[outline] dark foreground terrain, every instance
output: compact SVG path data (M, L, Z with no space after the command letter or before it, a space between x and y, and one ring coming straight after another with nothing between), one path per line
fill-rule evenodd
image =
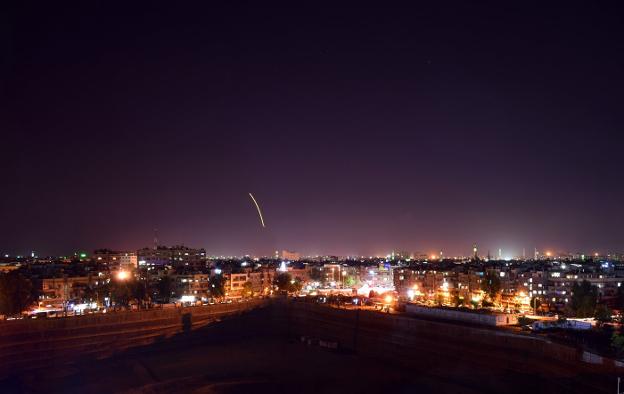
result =
M318 392L339 393L503 393L615 392L615 377L607 375L572 371L568 376L551 376L547 373L533 373L514 371L483 360L474 363L447 350L436 353L435 346L398 358L382 351L334 351L300 342L300 337L305 328L285 317L282 309L274 306L256 310L145 346L130 349L101 360L87 358L67 365L54 365L33 371L15 373L0 383L2 393L105 393L116 392L139 393L314 393Z

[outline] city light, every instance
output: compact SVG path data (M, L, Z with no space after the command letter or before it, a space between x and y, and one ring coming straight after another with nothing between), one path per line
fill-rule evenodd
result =
M624 164L620 155L624 147L624 2L519 3L433 2L265 5L257 2L80 2L80 8L49 1L12 7L3 16L3 90L9 94L1 112L3 205L0 227L0 392L316 392L395 394L410 392L459 393L624 393Z
M191 295L184 295L180 297L180 302L194 302L196 301L196 297Z
M130 273L122 270L123 271L118 271L116 276L118 280L119 280L123 281L128 279L130 277Z

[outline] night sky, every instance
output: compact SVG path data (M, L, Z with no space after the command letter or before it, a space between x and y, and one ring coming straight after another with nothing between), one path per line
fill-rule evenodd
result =
M387 254L394 248L426 253L469 254L472 245L509 255L538 250L599 252L624 251L624 144L624 10L587 2L581 8L564 3L548 8L520 2L508 7L429 2L414 8L320 7L316 1L303 9L253 5L228 8L211 7L208 2L78 3L64 6L56 2L24 3L2 16L2 54L1 159L0 253L62 254L97 248L132 249L151 245L155 227L161 243L205 247L209 254L263 254L275 249L292 249L307 254ZM267 228L262 228L247 192L253 192L264 211Z

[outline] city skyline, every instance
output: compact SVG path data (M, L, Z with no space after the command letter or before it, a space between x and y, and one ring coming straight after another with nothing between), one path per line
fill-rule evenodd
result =
M339 258L386 258L390 256L400 258L439 260L440 259L469 259L475 257L488 260L532 260L537 258L555 259L559 258L566 259L618 258L624 255L621 251L600 251L596 249L584 250L563 250L555 248L539 248L535 247L528 251L525 247L520 250L499 248L494 249L472 244L469 249L453 253L443 248L423 248L419 249L401 248L394 248L375 253L361 254L312 253L298 250L291 250L282 247L265 254L243 253L239 254L213 253L203 245L193 245L183 242L167 244L161 243L136 247L120 248L109 245L92 248L77 248L57 254L52 254L39 251L35 248L26 251L10 252L6 250L0 251L0 256L24 258L33 257L37 258L52 257L63 257L78 256L82 254L89 255L94 252L100 251L135 252L139 250L175 247L200 248L206 251L206 257L215 258L242 258L247 257L262 258L273 258L285 252L295 253L302 258L311 258L327 256L335 256Z
M557 251L618 252L624 250L624 233L617 227L624 219L620 129L624 123L618 104L624 91L622 33L618 10L596 5L524 7L507 5L499 7L459 4L451 8L430 4L405 9L351 8L287 8L190 5L173 9L164 5L127 5L121 13L112 5L85 4L78 8L56 4L22 5L11 8L3 67L5 106L0 106L3 134L0 251L24 253L34 249L50 255L105 246L128 249L150 245L154 227L168 244L182 243L204 247L218 255L266 254L275 249L289 248L306 254L373 255L397 249L464 254L476 242L496 254L499 248L516 255L534 248ZM247 193L251 192L261 205L266 227L262 229Z
M13 2L0 17L0 385L2 393L134 392L287 393L624 393L624 176L624 3L430 2L386 3L152 2Z

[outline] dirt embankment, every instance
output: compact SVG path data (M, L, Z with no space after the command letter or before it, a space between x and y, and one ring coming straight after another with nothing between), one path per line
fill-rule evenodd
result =
M49 367L82 358L105 357L130 347L148 344L159 340L163 340L175 334L194 330L226 316L238 314L268 304L263 300L240 303L224 304L183 308L141 310L48 319L26 320L4 322L0 324L0 378L16 371Z

